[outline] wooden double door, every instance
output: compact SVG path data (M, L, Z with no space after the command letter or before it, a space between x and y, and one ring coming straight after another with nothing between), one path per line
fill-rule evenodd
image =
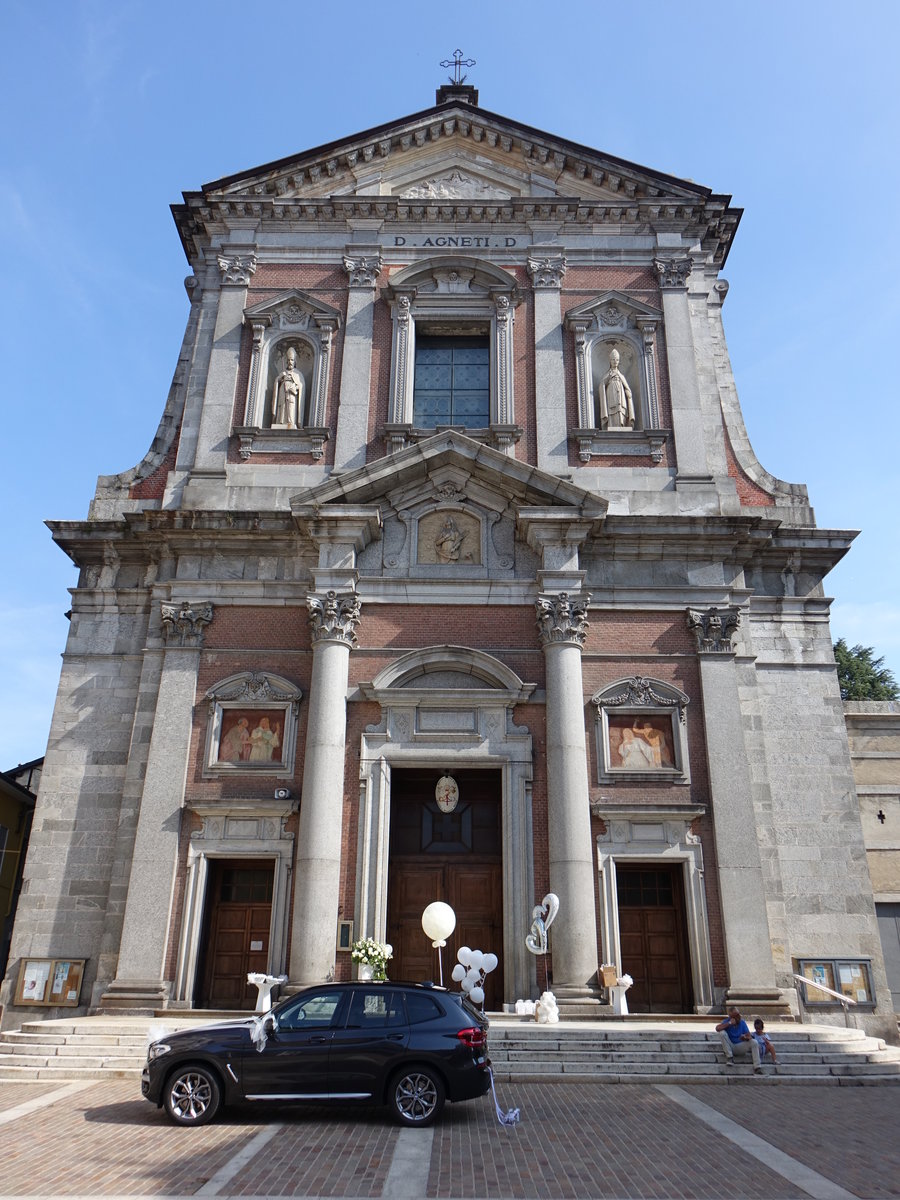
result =
M692 1011L693 997L685 913L682 868L678 865L652 866L647 864L631 865L617 863L617 893L622 972L631 975L634 983L627 993L629 1011L679 1013Z
M501 782L500 771L480 770L453 772L459 787L459 802L452 813L442 813L435 800L435 786L443 771L396 770L392 773L390 859L388 889L388 938L395 954L389 965L390 978L407 981L439 980L437 953L422 930L421 917L428 904L442 900L456 912L457 925L443 952L444 985L459 988L449 977L462 945L496 954L500 965L485 978L485 1008L500 1009L503 1001Z
M200 970L201 988L197 1003L206 1008L254 1010L257 1002L257 989L246 981L249 972L267 973L274 874L274 864L250 862L246 860L211 860L207 888L205 959Z

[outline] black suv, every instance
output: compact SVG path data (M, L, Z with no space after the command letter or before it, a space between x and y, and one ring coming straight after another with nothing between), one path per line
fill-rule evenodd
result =
M462 996L427 984L353 982L312 986L281 1002L265 1015L180 1030L150 1044L142 1078L142 1095L165 1110L175 1123L196 1126L211 1121L224 1104L246 1101L318 1102L351 1101L387 1104L397 1123L418 1127L430 1125L441 1113L445 1100L460 1101L484 1095L490 1087L487 1052L487 1019Z

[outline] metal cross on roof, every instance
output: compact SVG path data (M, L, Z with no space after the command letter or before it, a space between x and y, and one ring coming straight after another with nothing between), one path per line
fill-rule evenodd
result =
M463 59L461 49L455 49L453 58L441 61L439 65L443 68L447 69L452 68L454 73L450 78L450 82L457 86L464 83L467 76L461 74L462 68L468 68L477 64L475 59Z

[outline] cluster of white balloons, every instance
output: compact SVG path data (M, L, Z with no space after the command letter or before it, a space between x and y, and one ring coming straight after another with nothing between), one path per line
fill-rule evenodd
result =
M460 984L462 990L474 1003L483 1005L485 997L483 986L486 976L497 967L499 961L496 955L490 952L486 953L463 946L457 952L458 963L453 968L452 979Z

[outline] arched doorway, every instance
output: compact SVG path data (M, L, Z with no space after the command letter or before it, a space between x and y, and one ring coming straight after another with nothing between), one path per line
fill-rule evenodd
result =
M448 985L457 950L463 945L497 954L500 966L485 979L486 1008L499 1010L503 1001L503 958L502 841L501 817L502 777L499 769L455 770L453 774L459 788L459 800L452 812L443 812L435 800L435 786L443 771L439 769L396 769L392 772L387 920L387 936L395 951L390 970L394 978L415 981L438 978L435 953L421 926L422 911L433 900L448 902L457 915L457 925L444 953L444 982Z

